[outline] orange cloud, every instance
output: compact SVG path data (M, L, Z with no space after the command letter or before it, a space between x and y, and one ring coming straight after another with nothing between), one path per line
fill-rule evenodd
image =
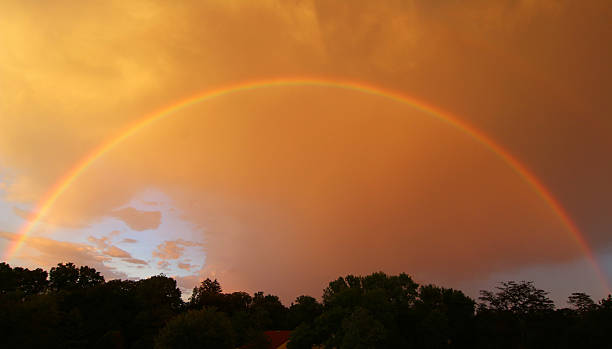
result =
M178 259L184 253L184 248L179 246L176 242L171 241L167 241L157 246L157 250L153 251L152 256L162 259Z
M151 229L156 229L161 223L161 212L157 211L141 211L136 209L132 207L127 207L122 209L116 210L111 213L112 216L121 220L127 224L130 228L134 230L141 231Z
M13 212L18 216L23 219L28 219L32 216L32 212L30 211L21 209L17 207L13 207Z
M255 2L195 1L178 8L157 0L144 4L119 1L47 5L3 2L0 12L15 14L0 24L0 72L4 86L0 103L0 145L0 164L9 170L3 200L24 207L33 204L84 155L144 115L200 91L238 81L281 76L338 76L391 88L449 110L498 141L536 173L569 210L591 243L604 249L611 242L605 228L612 223L606 204L611 195L612 162L602 160L606 149L612 149L610 92L612 49L600 40L611 36L606 0L555 2L396 2L267 1ZM183 110L133 136L90 167L56 202L45 221L60 227L84 226L108 216L118 217L134 230L156 229L161 223L161 212L122 208L150 187L167 195L178 213L194 226L193 235L180 234L158 246L152 256L166 260L180 259L188 245L178 238L206 241L206 267L188 282L207 275L218 275L227 289L271 287L290 298L296 288L317 295L326 281L346 272L404 271L439 282L473 279L541 263L555 263L581 258L582 254L548 206L495 156L456 130L415 110L376 97L325 88L297 87L262 89L219 98ZM97 258L109 258L94 249ZM89 254L74 256L88 261Z
M194 266L194 265L187 263L183 263L179 262L178 264L178 268L183 269L188 271L192 269Z
M95 245L102 255L110 257L120 258L124 261L134 264L149 264L145 261L133 258L130 253L122 249L112 245L110 245L110 237L104 236L106 237L97 238L90 236L87 240ZM138 241L133 239L125 239L121 241L123 242L134 243Z
M104 254L110 256L110 257L125 258L131 258L131 254L126 251L119 248L115 246L110 246L104 250Z
M164 260L157 262L158 267L165 270L165 269L169 269L168 268L170 264L170 263Z
M202 246L202 244L197 242L189 241L182 239L178 239L173 241L164 241L162 244L158 245L156 250L151 254L155 257L162 259L176 259L180 258L183 254L186 246L187 247Z
M98 249L103 250L109 247L109 237L96 238L92 236L89 236L87 240L97 246Z
M109 258L98 252L96 248L88 245L55 240L41 237L32 237L25 242L25 247L17 257L18 259L28 261L26 267L41 267L48 270L60 263L72 262L78 265L86 265L94 268L102 273L107 279L114 278L126 278L126 274L103 264ZM0 231L0 238L10 241L14 241L18 238L16 234Z
M148 262L140 259L132 258L123 258L122 260L128 263L140 265L148 265Z

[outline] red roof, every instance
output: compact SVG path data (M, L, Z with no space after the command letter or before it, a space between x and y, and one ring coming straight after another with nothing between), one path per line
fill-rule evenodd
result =
M274 348L274 349L280 346L284 343L288 341L291 333L291 331L285 330L278 330L274 331L265 331L264 333L268 339L270 343L270 348Z

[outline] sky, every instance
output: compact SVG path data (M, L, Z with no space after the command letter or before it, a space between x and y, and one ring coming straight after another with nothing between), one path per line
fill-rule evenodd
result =
M612 48L606 40L612 36L612 6L608 0L576 1L490 0L336 1L297 0L233 1L6 1L0 2L0 250L10 265L49 268L62 261L95 267L107 278L143 278L161 273L175 277L186 293L204 277L218 278L225 290L264 291L279 295L286 304L302 294L320 296L327 282L343 274L408 272L418 282L461 288L472 296L505 280L533 280L561 305L571 292L585 291L600 299L609 293L604 279L612 279L612 160L612 98ZM574 223L593 254L586 252L556 209L504 159L471 133L419 108L387 97L329 85L260 86L196 102L138 130L98 157L71 182L23 238L24 227L71 169L141 119L209 90L272 79L312 79L353 82L399 94L441 110L496 143L540 181ZM16 240L23 239L21 247L12 253Z

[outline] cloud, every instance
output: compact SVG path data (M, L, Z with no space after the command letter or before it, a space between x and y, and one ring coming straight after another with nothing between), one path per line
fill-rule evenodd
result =
M138 241L134 239L128 238L124 238L124 239L119 242L122 243L137 243Z
M167 241L157 246L157 249L151 254L155 257L162 259L177 259L182 256L183 252L184 252L184 248L180 246L175 242L171 241Z
M148 262L140 259L132 258L125 258L122 260L128 263L142 265L148 265Z
M133 261L138 261L137 259L133 259L130 253L122 249L112 245L110 245L110 236L105 236L100 238L96 238L90 235L87 240L95 245L100 253L105 256L117 258L121 258L125 260L129 260L133 263L137 264L139 263ZM121 241L131 243L136 242L136 240L130 239L125 239ZM111 236L113 235L111 232Z
M112 212L111 216L121 220L125 223L132 229L138 231L142 231L150 229L156 229L161 223L161 212L157 211L141 211L136 209L132 207L127 207Z
M161 244L157 246L156 250L152 254L153 256L162 259L170 260L179 258L183 255L185 248L183 247L188 247L203 246L203 244L197 242L189 241L182 239L178 239L171 241L165 241Z
M119 248L115 246L110 246L104 250L104 254L111 257L124 258L131 258L131 254L126 251Z
M179 262L178 264L178 268L183 269L188 271L195 267L196 266L188 263L183 263Z
M176 275L172 277L177 281L177 284L180 289L181 288L184 295L189 295L189 294L194 287L201 283L202 280L204 280L201 276L197 275L179 276ZM227 290L223 289L224 292L228 292Z
M164 260L157 262L157 266L162 269L167 270L169 268L170 264L170 263Z
M109 247L109 237L106 237L96 238L92 236L89 236L87 240L95 245L96 245L99 250L103 250Z
M130 253L122 249L112 245L110 245L110 237L106 236L100 238L96 238L92 236L88 237L88 241L94 244L97 248L100 253L105 256L117 258L121 258L132 263L138 264L137 259L133 259ZM131 243L136 242L136 240L130 239L125 239L121 242L126 242Z
M612 221L607 202L612 195L612 162L606 160L605 149L612 149L610 105L612 48L600 39L612 36L607 0L542 2L438 1L341 2L326 1L192 2L178 8L160 1L137 3L118 1L51 5L2 2L0 12L17 14L9 21L0 21L1 42L0 71L6 86L0 98L0 140L0 165L11 173L2 199L14 206L33 207L80 159L145 115L197 93L236 82L287 76L339 78L360 81L398 91L450 112L495 140L533 171L567 209L597 251L610 246ZM221 277L224 287L256 290L264 286L291 299L296 289L318 295L327 281L345 273L364 273L378 270L410 272L420 279L443 283L476 279L533 265L567 262L584 257L567 228L533 190L489 149L446 123L417 110L380 97L325 87L267 87L208 100L184 109L131 136L94 163L56 201L45 220L61 227L86 226L113 215L135 230L159 228L161 212L122 208L150 188L163 192L194 230L167 238L206 241L206 271ZM152 256L166 260L179 259L188 245L173 241L159 245Z
M27 262L27 267L41 267L48 270L60 263L72 262L78 265L84 265L92 267L101 272L107 280L114 278L125 278L126 274L113 268L108 267L103 263L109 258L98 252L96 248L88 245L62 241L41 237L33 236L25 240L22 250L14 257ZM13 242L18 238L17 234L0 231L0 238Z
M25 220L29 220L33 215L33 212L31 211L25 210L15 206L13 207L13 211L16 215Z

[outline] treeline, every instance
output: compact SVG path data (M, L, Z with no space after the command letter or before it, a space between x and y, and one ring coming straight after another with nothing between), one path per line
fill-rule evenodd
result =
M482 291L477 302L460 291L431 285L419 285L406 274L391 276L379 272L366 276L345 276L331 282L324 291L321 303L311 296L300 296L287 308L276 296L259 292L252 295L245 292L224 293L218 281L206 279L194 289L188 301L184 302L174 279L160 275L141 280L105 280L95 269L70 263L57 265L48 272L41 269L29 270L0 263L0 320L1 348L268 348L265 330L292 330L288 349L321 347L331 348L612 348L612 300L611 296L596 303L585 293L573 293L568 300L568 308L556 309L546 292L537 288L530 282L505 282L494 291Z

